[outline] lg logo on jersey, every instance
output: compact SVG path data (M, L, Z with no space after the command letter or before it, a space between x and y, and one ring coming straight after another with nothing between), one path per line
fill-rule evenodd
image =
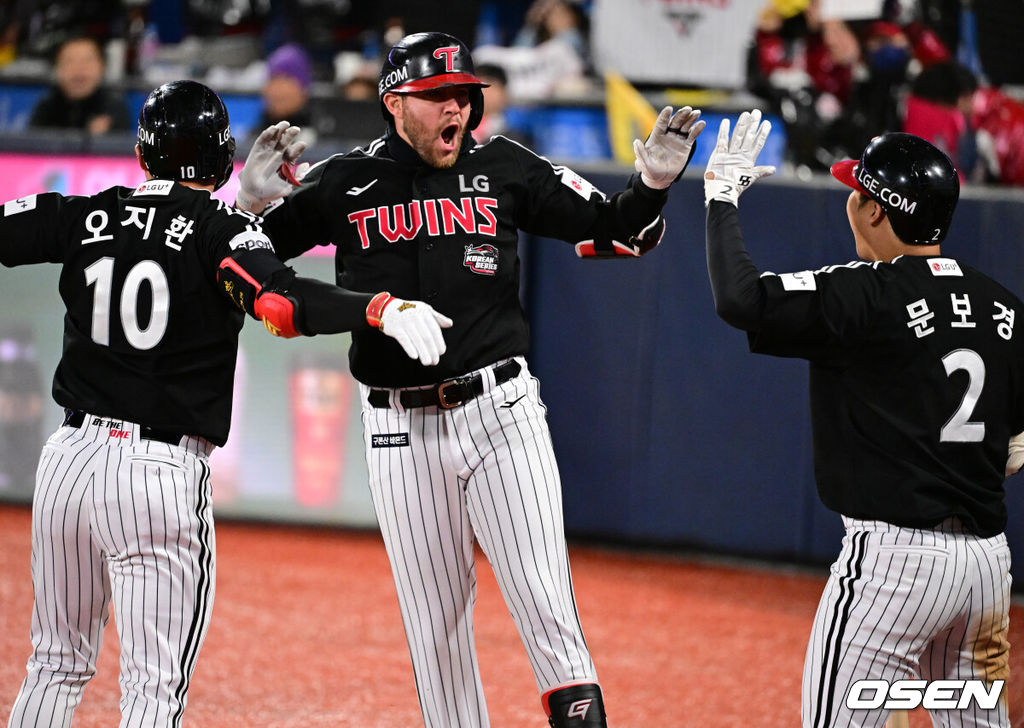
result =
M890 684L883 680L860 680L853 683L846 701L846 706L851 709L911 710L921 705L927 710L969 709L974 701L980 709L987 710L996 708L1005 680L995 680L990 687L982 680L941 680L929 682L922 680L900 680Z

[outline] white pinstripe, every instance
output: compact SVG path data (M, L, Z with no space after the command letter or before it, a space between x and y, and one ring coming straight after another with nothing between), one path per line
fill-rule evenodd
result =
M24 681L9 718L8 728L69 727L85 686L93 675L111 602L120 633L121 728L179 727L186 700L188 684L208 625L214 596L215 558L208 456L213 447L202 438L185 438L176 446L139 438L136 424L122 422L117 431L129 433L127 437L111 437L111 427L96 425L88 414L82 428L62 427L48 439L40 459L33 509L32 544L32 575L35 597L31 631L32 651Z
M820 601L804 665L802 711L803 727L814 728L884 726L888 711L848 710L845 702L852 683L860 679L895 681L901 679L981 679L990 682L1008 677L1010 574L1010 555L1004 534L984 540L965 531L956 519L949 519L934 529L909 529L882 522L844 518L847 534ZM936 726L975 727L1009 727L1005 689L996 709L987 712L978 708L930 712Z
M497 388L490 368L484 369L485 394L450 411L432 407L404 410L394 390L391 409L378 409L367 405L368 387L362 386L364 436L373 502L391 563L415 674L420 705L427 728L486 728L489 724L473 638L473 609L476 591L474 545L477 541L488 558L522 639L541 693L569 682L596 682L596 672L582 634L573 594L564 533L560 482L537 380L531 376L523 359L521 374ZM373 434L408 433L409 446L371 447Z

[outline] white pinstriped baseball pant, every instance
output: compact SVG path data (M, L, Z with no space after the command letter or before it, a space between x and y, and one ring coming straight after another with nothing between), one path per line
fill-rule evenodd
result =
M805 660L802 691L802 723L805 728L883 727L889 710L849 709L845 703L855 680L984 680L988 684L1009 677L1010 552L1004 535L983 539L966 532L956 519L948 519L933 529L911 529L880 522L844 518L846 535L819 604ZM935 726L976 727L1009 727L1005 684L995 710L982 710L975 704L970 708L929 711Z
M531 376L522 358L520 375L497 387L490 367L481 370L485 393L456 408L402 408L397 390L392 391L391 408L374 408L367 403L369 387L361 386L365 446L374 506L391 563L415 675L420 706L427 728L486 728L489 723L474 644L473 609L476 593L474 542L478 542L489 561L525 647L541 693L570 682L596 682L596 672L584 639L575 604L564 532L560 482L537 380ZM373 435L389 435L386 446L374 446Z
M204 439L184 436L178 446L140 438L137 424L86 415L81 428L61 427L47 440L38 465L32 519L32 572L34 599L31 627L32 650L26 676L9 718L8 728L69 727L85 686L93 675L111 602L120 637L121 728L180 727L190 678L208 626L214 597L215 549L208 456L213 446Z

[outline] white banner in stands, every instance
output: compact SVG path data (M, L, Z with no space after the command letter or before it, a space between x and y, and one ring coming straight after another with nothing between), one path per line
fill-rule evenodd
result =
M765 0L595 0L592 12L592 47L595 64L600 71L616 71L631 81L663 84L673 86L707 86L725 88L741 88L745 85L747 49L753 38L758 14Z

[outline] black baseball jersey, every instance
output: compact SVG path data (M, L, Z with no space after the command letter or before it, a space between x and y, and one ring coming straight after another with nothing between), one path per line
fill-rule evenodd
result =
M202 436L219 445L227 441L238 334L245 315L217 285L217 267L224 258L242 249L273 249L256 216L235 209L201 191L166 180L150 180L135 188L113 187L91 197L44 193L5 203L0 225L0 262L7 266L46 262L62 264L59 287L66 308L63 353L54 378L53 395L58 405L135 422L162 430Z
M368 385L395 387L431 384L528 351L528 328L519 300L518 229L583 245L623 241L664 225L660 215L668 192L651 190L635 179L626 190L608 198L572 170L552 163L502 136L478 145L467 134L458 160L450 169L436 169L426 164L393 130L366 147L332 157L310 169L301 186L265 217L264 226L284 260L318 245L335 244L337 281L343 288L366 293L386 291L399 298L425 301L455 322L443 334L448 348L437 367L426 367L405 355L398 342L369 327L353 331L350 358L352 375Z
M716 301L726 320L747 330L752 352L808 359L816 478L821 499L827 507L853 518L881 520L905 527L929 528L949 516L958 516L974 533L987 538L1002 531L1006 522L1003 483L1009 438L1024 430L1024 332L1015 328L1024 304L996 281L949 257L901 256L888 263L859 261L817 270L749 278L753 265L743 250L733 205L713 201L709 210L708 255ZM735 306L737 287L752 283L744 304Z

